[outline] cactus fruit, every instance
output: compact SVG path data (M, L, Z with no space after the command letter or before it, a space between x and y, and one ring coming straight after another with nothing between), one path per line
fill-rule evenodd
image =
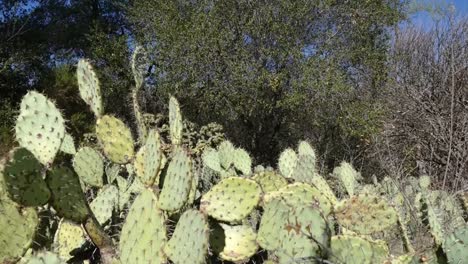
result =
M286 204L292 207L312 205L321 210L324 215L327 216L331 213L332 209L332 204L328 199L320 190L315 187L305 183L295 183L286 186L277 191L266 194L263 199L264 203L268 203L272 199L276 197L280 197L284 200Z
M46 251L44 252L40 252L36 254L33 256L31 256L26 259L21 261L21 263L26 264L65 264L67 263L56 254L52 252Z
M448 259L448 263L452 264L459 263L465 263L468 259L468 253L467 249L468 241L468 225L466 225L457 229L446 238L443 247Z
M12 200L24 206L40 206L46 204L50 197L50 192L42 176L42 167L33 154L24 148L18 148L13 150L11 159L6 164L3 173L5 184Z
M273 171L264 171L253 175L252 180L256 181L260 186L262 190L263 193L267 193L275 191L277 191L283 187L287 186L287 180L277 173Z
M258 248L256 241L256 234L254 230L250 226L246 225L237 225L233 226L221 223L220 225L224 231L224 246L220 252L219 255L222 260L230 261L235 262L247 262L251 256L255 254Z
M202 196L200 207L200 210L218 220L229 222L239 221L247 217L254 208L259 203L261 192L261 188L255 181L247 179L235 177L231 177L223 180L216 185L208 192Z
M173 157L168 167L161 192L159 197L158 206L163 210L171 212L174 212L182 208L187 202L191 187L192 177L193 179L192 165L192 161L186 152L180 148L177 148Z
M0 201L0 227L2 230L0 233L0 263L14 263L17 259L23 255L33 242L33 238L36 232L36 228L39 222L38 216L35 210L31 208L20 208L12 201L6 197L2 197Z
M354 236L341 235L339 236L335 236L331 238L331 249L330 260L334 263L365 264L384 263L388 257L389 253L388 248L383 241L370 241L360 237Z
M55 233L53 245L54 251L58 254L61 259L66 260L70 259L72 257L70 253L74 250L80 248L86 241L86 235L84 231L81 226L65 219L62 219L59 224L56 233Z
M87 60L82 59L78 62L77 71L77 76L80 95L83 100L88 104L93 112L97 118L101 117L103 110L101 95L100 86L99 81L91 65Z
M76 149L74 144L74 140L72 136L68 133L65 133L62 142L60 146L60 151L64 152L64 153L73 155L76 153Z
M354 196L339 203L335 208L335 215L338 222L341 226L356 232L359 234L364 235L370 234L388 229L396 224L398 218L395 209L388 204L385 200L375 195L365 193L357 196Z
M48 172L46 181L52 194L50 203L59 215L73 221L80 223L84 221L88 217L89 213L88 209L78 177L72 170L67 167L57 167Z
M354 191L357 185L357 178L360 177L358 172L353 168L351 164L348 163L343 161L340 165L333 170L333 175L339 179L348 194L348 195L352 196L354 195Z
M252 172L252 161L249 155L245 150L241 148L236 148L238 149L235 149L233 157L232 156L234 167L238 170L244 175L250 175Z
M127 163L133 158L134 154L134 144L130 130L122 121L112 116L106 115L98 119L96 126L96 134L103 148L105 154L111 161L116 163L123 164Z
M146 143L138 152L136 156L134 165L136 174L146 186L159 185L159 173L164 166L163 160L164 161L163 153L161 150L161 143L159 133L153 129L149 131Z
M235 148L231 142L227 140L224 140L218 147L218 151L219 159L221 166L224 170L228 170L231 166L233 163L233 156L235 152Z
M64 120L60 112L52 102L43 95L34 91L29 91L23 98L21 102L20 113L16 121L15 131L17 140L21 146L29 150L42 164L47 165L52 163L61 145L65 132Z
M150 189L144 189L141 193L135 200L131 207L128 215L122 228L119 247L121 252L120 259L123 263L145 264L148 263L166 263L166 258L163 252L163 248L167 240L166 235L165 218L164 214L157 206L157 199Z
M104 165L102 155L92 148L88 147L83 147L76 153L73 159L73 167L75 171L83 182L92 186L97 187L103 187L103 181Z
M170 133L171 141L173 145L180 145L182 142L182 130L183 128L182 117L179 104L176 98L172 97L171 97L169 101L169 119Z
M209 227L204 215L196 210L191 209L184 212L181 216L176 226L173 234L171 238L164 247L164 251L171 261L176 264L193 263L205 263L205 259L208 252Z
M284 150L281 154L278 161L278 166L279 170L283 176L287 178L291 178L298 160L297 154L292 149L288 148L289 149Z
M90 204L90 208L96 218L97 221L102 225L108 221L112 216L113 211L118 207L119 197L119 191L117 187L113 185L106 185L101 189L96 197Z

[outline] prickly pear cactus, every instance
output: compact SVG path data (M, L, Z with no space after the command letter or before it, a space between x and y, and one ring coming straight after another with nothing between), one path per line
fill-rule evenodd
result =
M186 152L180 148L177 148L173 157L169 164L162 189L159 198L159 207L165 211L174 212L182 208L187 203L193 177L192 166L192 161Z
M387 247L383 241L378 241L378 242L366 240L366 239L356 236L350 236L343 235L339 236L335 236L331 238L331 254L330 260L334 263L364 264L383 263L388 257L389 253Z
M20 109L20 113L16 121L15 132L18 143L23 147L29 150L42 164L46 165L51 164L60 148L65 132L64 120L60 112L53 103L43 95L34 91L30 91L23 97Z
M264 171L256 174L251 178L259 184L261 188L263 193L267 193L275 191L277 191L283 187L287 186L287 180L277 173L273 171Z
M5 183L11 199L20 204L26 206L40 206L46 204L50 197L50 192L42 176L42 167L33 154L24 148L16 148L10 155L12 156L6 164L3 173Z
M62 260L67 260L73 257L69 254L74 250L80 248L86 241L86 235L81 226L65 219L62 219L59 224L56 232L54 238L53 246L54 250Z
M249 155L245 150L241 148L237 148L234 152L234 156L232 157L234 166L237 169L244 175L250 175L252 172L252 161Z
M81 223L88 217L89 213L88 209L78 177L72 170L66 167L57 167L49 171L47 175L46 181L52 194L50 203L59 215L76 222Z
M176 226L172 236L165 246L164 251L171 261L176 264L195 263L204 263L208 252L209 227L204 215L199 212L199 211L191 209L182 214Z
M83 100L88 104L93 112L97 118L100 118L103 112L102 102L99 81L91 65L87 60L82 59L78 62L77 71L77 76L80 95Z
M66 264L66 262L60 258L57 254L47 251L43 251L45 252L40 252L21 261L21 263L30 264Z
M228 222L239 221L247 217L254 208L260 202L261 188L255 181L237 177L231 177L223 180L216 185L208 192L202 196L200 208L201 211L206 213L216 219Z
M333 170L333 175L338 178L341 182L346 191L350 196L354 196L354 191L357 185L357 179L359 176L357 171L353 168L351 164L348 163L343 161L340 165Z
M33 242L33 238L36 232L36 228L39 222L38 216L35 210L31 208L21 208L6 197L2 197L0 201L0 227L2 231L0 233L0 263L13 263L23 255Z
M314 157L310 155L299 155L295 166L292 175L291 173L291 178L298 182L310 183L312 180L315 174L315 157Z
M224 169L224 170L228 170L231 166L233 163L233 158L232 158L235 153L236 149L235 148L231 142L227 140L224 140L218 147L218 152L220 164Z
M202 156L203 164L207 167L215 171L216 172L221 173L223 169L221 167L219 155L217 151L215 149L211 148L206 148L203 153Z
M182 116L180 111L180 107L178 101L173 97L171 97L169 103L169 117L170 135L172 143L172 144L176 145L180 145L182 142L182 128L183 130Z
M263 248L271 251L275 250L279 248L281 244L280 236L283 231L289 217L289 207L279 198L275 198L270 201L264 206L264 212L262 216L258 232L257 239L258 244Z
M120 120L112 116L106 115L98 119L96 126L96 134L103 148L105 155L112 161L116 163L123 164L127 163L133 158L134 154L134 144L131 133L128 127Z
M456 230L448 236L445 240L443 247L448 259L448 263L465 263L468 258L468 253L467 249L468 241L468 226L464 226Z
M111 184L116 180L119 175L120 171L120 166L121 165L112 163L105 167L105 172L107 180L108 183Z
M224 231L223 237L224 239L224 246L219 253L220 258L223 260L235 262L245 262L249 260L251 256L255 254L258 249L258 246L256 242L256 234L252 227L248 225L237 225L233 226L221 223L220 225Z
M289 148L285 150L281 153L281 154L278 161L278 166L279 170L283 176L287 178L291 178L298 160L297 154L296 154L294 150L293 150Z
M136 174L146 186L159 185L159 174L165 164L165 160L163 152L161 150L161 143L159 133L154 129L149 131L146 143L140 150L136 155L135 164L135 170Z
M83 182L92 186L97 187L102 187L103 183L104 163L101 154L92 148L88 147L82 147L76 154L73 159L73 167L75 171Z
M311 185L317 188L332 204L333 205L337 204L338 201L335 195L330 187L324 178L318 174L315 174L313 178L311 180Z
M64 153L73 155L76 154L76 149L74 144L74 140L72 136L68 133L65 133L60 147L60 151L64 152Z
M298 154L301 155L306 155L312 157L312 159L311 159L314 166L315 166L316 160L316 156L315 151L310 144L306 141L300 141L298 145Z
M135 200L131 207L128 215L122 228L119 247L121 253L120 257L121 263L131 263L140 264L155 263L155 264L167 262L163 249L167 240L166 236L165 217L163 212L157 207L157 199L150 189L144 189L141 193Z
M106 185L101 189L96 197L90 204L90 208L96 218L97 221L102 225L111 219L113 211L118 207L119 191L117 187L113 185Z
M335 216L339 224L344 227L362 235L366 235L385 230L393 226L397 223L398 216L394 208L389 205L384 199L375 195L365 193L357 196L354 196L339 203L335 209Z

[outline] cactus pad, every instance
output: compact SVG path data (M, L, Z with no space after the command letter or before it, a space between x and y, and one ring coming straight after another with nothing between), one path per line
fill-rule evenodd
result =
M228 170L231 166L233 162L233 154L234 156L236 150L232 143L230 141L226 140L225 140L218 146L218 150L219 160L221 165L224 170Z
M35 210L31 208L20 209L17 205L4 196L0 201L0 227L2 230L0 233L0 263L15 263L15 260L22 256L29 247L33 241L33 239L39 221L38 216Z
M202 155L203 164L209 168L219 173L220 172L222 171L221 164L220 166L220 161L218 153L215 149L209 147L205 149Z
M92 186L97 187L103 187L103 181L104 165L102 155L92 148L88 147L82 147L75 155L73 161L73 167L75 171L83 182Z
M51 164L60 148L65 132L64 120L60 112L52 102L43 95L35 91L31 91L24 96L21 103L20 113L17 119L15 128L16 138L20 145L21 146L27 149L44 165Z
M265 205L258 232L257 239L258 244L263 248L271 251L275 250L279 248L281 244L281 235L288 220L289 216L289 207L279 198L274 198Z
M444 250L446 253L448 259L448 263L464 263L468 258L468 253L467 249L468 241L468 225L463 227L459 228L452 233L447 237L443 246Z
M278 166L279 170L283 176L287 178L291 178L292 175L297 163L298 159L297 154L292 149L288 148L289 149L284 150L281 154L278 161Z
M150 130L145 144L136 155L135 164L134 163L136 175L140 178L143 183L148 186L155 185L159 185L159 179L158 175L160 171L165 164L163 162L163 154L161 150L161 145L159 133L155 129Z
M389 255L388 248L383 241L376 242L367 240L356 236L351 236L343 235L341 236L336 236L332 237L331 242L331 258L330 260L334 263L364 264L384 263L388 256Z
M311 180L311 185L317 188L332 204L333 205L335 205L338 201L335 195L330 187L326 181L323 177L317 174L315 174L315 175Z
M133 158L134 154L134 144L131 133L128 127L120 120L112 116L106 115L97 120L96 129L96 133L99 140L103 148L105 155L112 161L116 163L123 164L127 163Z
M80 95L83 100L91 107L91 109L97 118L101 117L103 111L99 80L98 79L91 65L87 60L82 59L78 62L77 71L77 76Z
M106 176L107 180L107 183L112 184L117 177L119 176L120 170L120 165L116 164L109 164L105 169Z
M335 215L339 224L344 227L358 233L358 234L365 235L385 230L393 226L397 223L398 216L394 208L389 205L384 199L374 195L365 193L358 196L354 196L339 203L335 209Z
M309 155L299 155L298 158L296 165L291 176L296 182L299 182L310 183L315 174L315 161L313 156Z
M90 204L90 208L94 215L95 215L96 219L101 225L108 221L112 216L113 211L117 208L118 204L119 195L119 191L116 186L112 185L106 185L101 189L96 197Z
M241 148L237 148L236 150L235 148L234 154L232 158L233 162L235 168L240 171L244 175L250 175L252 172L252 168L251 170L252 165L252 161L249 155L245 150Z
M65 260L64 262L56 253L46 251L37 253L33 256L29 256L26 260L22 260L21 263L28 264L66 264Z
M277 191L281 188L287 186L287 180L277 173L273 171L265 171L258 173L252 177L252 180L256 181L260 186L263 192L264 193L268 193L273 191Z
M169 103L169 118L170 134L171 140L173 145L178 145L182 143L182 130L183 128L182 117L179 104L176 98L172 97L171 96Z
M256 241L256 234L254 230L250 226L246 225L240 225L232 226L225 224L220 224L224 231L224 238L225 238L223 250L219 254L221 259L234 262L247 262L251 256L255 254L258 248Z
M315 151L310 144L306 141L300 141L298 145L298 154L301 155L306 155L311 157L313 161L313 165L315 166L316 160L316 155Z
M228 222L239 221L247 217L259 202L261 193L261 188L255 181L247 179L235 177L231 177L223 180L216 185L208 192L202 196L200 210L219 220Z
M193 174L192 169L192 162L190 158L184 150L177 148L176 153L169 164L162 189L159 198L159 202L158 204L161 209L172 212L179 210L183 206L187 203L192 183Z
M61 259L67 260L72 257L70 253L74 250L80 248L86 241L86 235L81 226L65 219L62 219L59 224L58 228L55 234L53 243L54 251L58 254Z
M78 177L72 170L66 167L57 167L48 172L46 181L52 194L50 203L60 216L62 216L70 220L81 223L86 219L89 213L88 209Z
M164 246L167 240L166 235L165 218L164 214L157 206L157 199L150 189L145 189L135 200L131 207L122 229L119 246L121 254L120 259L123 263L145 264L150 263L166 263L167 261L163 251Z
M26 149L22 148L18 148L12 153L12 157L7 163L3 172L5 184L12 200L24 206L37 206L44 205L50 199L50 192L42 176L42 167L33 154Z
M200 264L205 263L205 259L208 252L209 228L207 221L204 216L204 215L197 211L192 209L193 210L188 210L182 214L178 222L171 238L167 243L164 249L164 251L171 261L176 264L193 263L195 264L200 263Z
M333 170L333 175L338 178L341 182L346 191L350 196L354 196L354 191L356 187L357 183L357 179L359 176L357 171L353 168L351 164L348 163L343 161L340 165Z
M74 140L72 136L70 134L66 133L65 134L62 141L62 142L60 146L60 151L64 152L65 153L73 155L76 153L76 149L74 144Z

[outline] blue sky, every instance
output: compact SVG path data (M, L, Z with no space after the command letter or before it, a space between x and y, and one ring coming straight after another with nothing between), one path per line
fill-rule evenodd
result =
M452 4L454 5L456 11L456 15L461 16L468 16L468 0L415 0L416 2L420 2L429 3L429 5L433 5L448 6ZM431 17L430 12L424 11L419 11L411 16L411 20L415 25L424 27L429 29L433 25L434 21Z

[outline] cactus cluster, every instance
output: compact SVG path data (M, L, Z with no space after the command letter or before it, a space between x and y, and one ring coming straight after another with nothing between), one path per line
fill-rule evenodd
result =
M136 84L132 94L139 138L134 138L131 128L119 118L104 113L97 75L88 61L79 60L77 74L80 94L96 116L95 135L99 143L77 142L65 131L64 118L52 101L38 92L30 92L24 97L15 127L19 145L0 164L0 241L0 263L55 263L99 261L106 264L131 263L208 263L225 261L239 263L360 263L415 263L440 253L451 263L462 263L467 260L468 231L462 201L443 191L432 190L429 177L421 177L420 181L409 179L404 190L388 179L363 186L362 178L350 163L343 162L328 176L319 175L316 152L308 142L300 141L296 150L288 148L279 155L277 169L253 166L253 161L246 151L221 138L217 132L200 144L187 143L181 109L176 99L170 96L167 131L162 127L148 125L138 104L138 91L144 86L144 77L138 69L140 54L134 54L132 65ZM421 249L417 244L418 233L413 228L419 225L427 231L432 248ZM37 236L52 238L49 244L34 245ZM395 251L395 244L404 245L404 251ZM46 212L51 217L39 217ZM338 182L340 186L329 185ZM92 256L85 255L92 250Z

